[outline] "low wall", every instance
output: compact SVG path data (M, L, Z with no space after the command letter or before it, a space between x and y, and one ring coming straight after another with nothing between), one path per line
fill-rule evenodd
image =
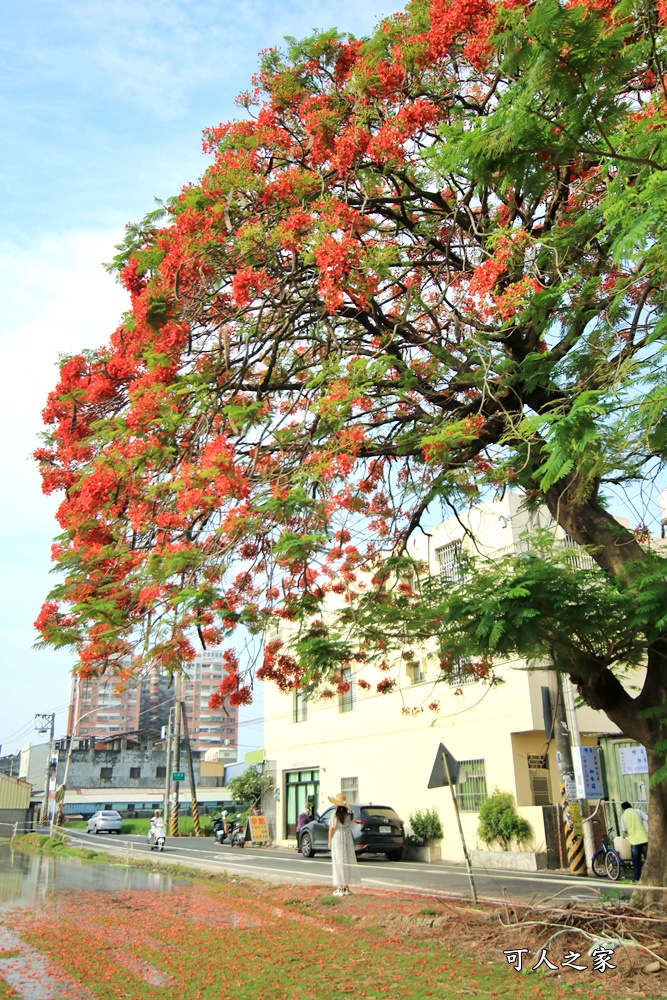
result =
M430 863L442 860L442 854L441 847L437 845L420 846L409 844L404 848L403 860L412 861L418 861Z
M535 853L531 852L494 851L482 850L471 850L471 865L487 868L523 871L535 871L547 869L547 856L546 852Z

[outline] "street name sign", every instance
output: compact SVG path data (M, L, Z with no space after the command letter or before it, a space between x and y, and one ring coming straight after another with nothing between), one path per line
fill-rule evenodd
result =
M185 773L181 771L174 771L172 774L172 781L177 782L183 782L185 779Z

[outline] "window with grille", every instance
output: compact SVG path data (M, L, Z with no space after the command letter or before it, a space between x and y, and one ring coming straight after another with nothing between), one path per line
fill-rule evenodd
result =
M528 762L529 774L533 805L538 806L552 805L549 775L549 766L548 755L544 754L528 754Z
M294 723L306 722L307 718L307 700L305 692L302 689L296 688L294 694Z
M156 767L156 778L166 778L166 766L160 765Z
M102 767L100 770L100 780L108 780L112 778L113 767Z
M461 580L462 576L460 560L462 549L462 542L459 540L440 547L436 549L436 556L440 578L441 582L456 582Z
M471 812L478 812L487 797L487 793L484 759L460 760L460 768L465 771L465 781L457 786L457 798L460 811Z
M141 776L141 767L130 767L130 779L139 779Z
M341 674L342 682L349 684L349 689L340 695L339 711L342 713L347 712L351 712L354 708L355 702L354 679L351 668L347 667L342 669Z
M471 671L468 663L461 660L455 663L450 670L447 677L448 683L452 686L458 687L465 684L475 683L477 679Z
M359 802L358 777L341 778L341 791L349 804L354 804Z

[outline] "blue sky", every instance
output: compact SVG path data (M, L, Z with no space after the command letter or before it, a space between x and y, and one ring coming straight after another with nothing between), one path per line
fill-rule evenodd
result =
M58 711L57 733L63 733L72 661L67 655L33 650L33 621L50 586L49 547L57 528L53 515L57 501L43 497L31 457L40 429L40 412L55 381L58 354L104 343L127 304L124 294L100 266L110 259L126 222L137 219L153 207L153 198L171 195L206 169L200 141L203 128L237 116L235 96L248 86L261 49L279 44L285 35L301 36L332 25L360 36L370 31L377 20L401 7L399 0L290 0L279 5L259 0L143 0L60 0L4 1L0 56L0 330L4 382L0 400L4 454L0 510L1 591L0 596L0 742L4 754L41 739L31 730L34 713ZM246 710L240 731L241 752L261 744L261 727L250 721L260 716L260 704Z

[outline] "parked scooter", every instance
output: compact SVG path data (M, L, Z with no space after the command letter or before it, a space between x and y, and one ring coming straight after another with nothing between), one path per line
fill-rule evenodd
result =
M213 818L213 835L218 844L222 844L229 841L230 831L230 827L234 824L228 824L226 820L226 815L221 815Z
M227 820L225 816L214 817L213 826L213 834L218 844L243 847L245 842L245 827L240 825L234 820Z
M231 834L231 839L230 841L232 847L236 846L243 848L245 844L246 832L245 825L235 824L233 832Z

